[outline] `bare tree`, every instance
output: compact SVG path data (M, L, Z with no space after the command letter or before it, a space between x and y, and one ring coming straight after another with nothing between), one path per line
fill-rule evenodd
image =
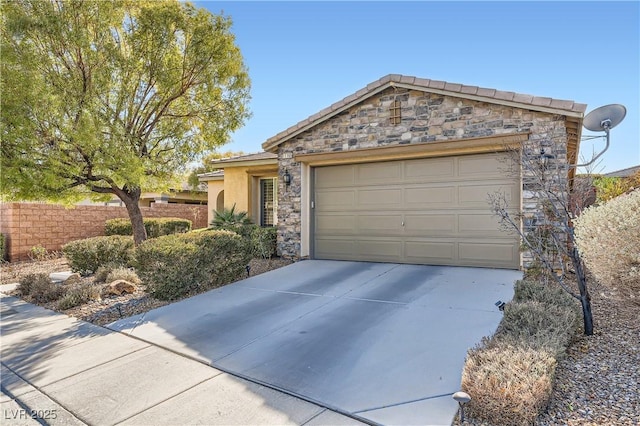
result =
M593 320L590 297L584 264L577 249L572 221L594 198L591 182L588 176L575 177L575 169L567 160L567 152L564 143L560 143L566 136L562 134L553 134L558 130L548 130L543 135L528 141L519 149L509 148L511 161L508 168L522 177L523 183L524 204L522 209L509 205L510 201L505 193L499 192L489 195L489 202L503 229L518 233L521 239L526 268L539 270L543 278L554 281L580 302L582 309L585 335L593 335ZM578 292L574 290L569 277L575 277Z

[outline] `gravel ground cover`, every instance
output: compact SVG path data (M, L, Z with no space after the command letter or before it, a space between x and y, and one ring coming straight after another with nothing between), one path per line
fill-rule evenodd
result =
M625 425L636 426L640 425L640 323L639 319L640 307L622 301L619 295L605 290L600 286L592 286L592 310L594 315L595 331L593 336L578 335L567 350L567 355L558 362L554 387L548 407L536 420L535 426L554 426L558 425L577 426L602 426ZM500 426L481 422L466 416L463 425L484 426ZM460 425L459 418L453 424Z

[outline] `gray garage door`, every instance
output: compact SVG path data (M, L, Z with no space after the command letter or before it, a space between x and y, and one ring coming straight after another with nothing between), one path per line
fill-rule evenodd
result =
M515 234L502 231L488 204L488 193L505 192L512 206L520 208L520 179L507 172L508 166L505 154L491 154L473 155L319 167L314 169L314 203L313 256L318 259L356 260L407 263L519 268L519 240Z

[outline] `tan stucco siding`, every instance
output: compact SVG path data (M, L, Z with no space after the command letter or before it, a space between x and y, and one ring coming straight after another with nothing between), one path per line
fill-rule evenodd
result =
M248 173L249 169L248 167L233 167L224 169L224 186L225 196L224 203L225 209L230 209L235 205L236 212L241 211L250 212L250 203L251 183L250 178Z
M207 181L208 207L208 219L207 223L211 223L215 215L214 211L218 208L217 204L217 200L219 195L224 189L224 182L221 180Z

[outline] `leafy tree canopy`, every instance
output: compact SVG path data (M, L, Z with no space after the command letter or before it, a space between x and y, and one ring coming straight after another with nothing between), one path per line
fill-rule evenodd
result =
M137 243L146 237L135 230L137 222L144 232L137 204L141 190L165 189L171 179L202 153L224 144L248 116L249 80L240 51L230 30L232 20L175 0L157 1L120 0L111 1L81 0L17 0L3 3L0 130L2 141L2 195L5 200L47 199L52 201L76 200L90 194L115 194L123 200L131 217Z

